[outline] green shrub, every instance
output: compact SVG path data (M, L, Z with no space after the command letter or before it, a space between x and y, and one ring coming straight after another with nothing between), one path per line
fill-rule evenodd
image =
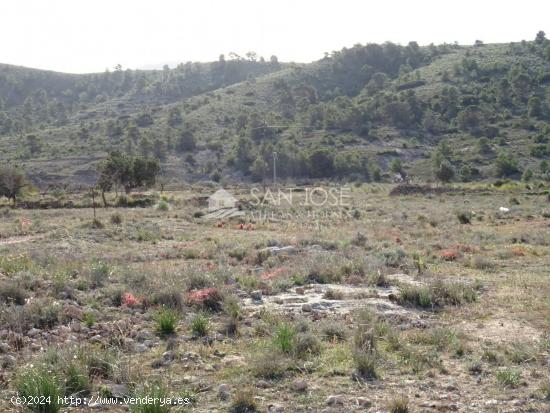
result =
M201 313L196 314L191 323L191 329L194 335L200 337L208 335L209 325L209 318L205 315Z
M457 212L456 216L460 224L470 224L471 222L472 217L471 212L465 211L460 211L462 212Z
M433 306L434 302L431 290L427 286L405 285L400 288L400 301L424 308L429 308Z
M157 205L157 209L161 211L168 211L169 209L169 205L166 201L162 200L160 200Z
M345 341L347 336L345 328L341 323L333 321L322 323L321 328L321 334L324 340L331 341L331 342L338 341Z
M96 318L94 314L89 312L83 314L83 321L86 326L86 327L90 328L95 324L96 320Z
M237 259L238 261L242 261L246 256L247 255L247 251L243 248L236 248L230 251L229 251L228 255L233 258Z
M305 358L311 355L319 355L321 352L321 344L315 335L311 333L300 333L295 336L294 343L294 355L300 358Z
M92 262L89 275L92 288L96 288L102 286L107 279L112 276L112 270L108 263L98 260Z
M477 290L480 286L476 285L471 285L463 283L453 282L436 281L427 286L409 285L401 286L399 300L403 303L408 303L419 307L426 308L448 305L459 305L476 301L478 297Z
M406 366L414 373L419 373L427 369L437 367L442 366L441 359L437 350L425 352L415 351L409 348L404 348L401 352L401 362Z
M156 328L158 333L163 336L175 334L176 330L180 317L179 313L173 309L165 307L161 307L156 313L154 317L156 324Z
M184 307L184 299L179 291L161 291L154 294L151 300L153 304L157 305L162 307L169 308L176 310L182 310Z
M264 354L254 358L251 362L251 369L252 373L255 377L267 380L277 380L283 377L288 369L290 363L281 355L276 353L274 354Z
M26 298L26 294L25 290L13 282L6 282L8 281L0 283L0 304L9 304L24 305Z

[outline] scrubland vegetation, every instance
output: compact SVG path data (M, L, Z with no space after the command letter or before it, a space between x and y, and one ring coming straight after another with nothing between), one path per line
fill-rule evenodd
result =
M152 405L132 408L137 412L203 411L257 412L284 411L542 411L548 404L550 336L548 194L521 184L511 187L461 185L447 192L388 195L392 187L381 184L352 185L350 203L341 214L302 215L298 206L289 207L283 219L258 220L247 216L221 221L206 220L200 213L207 207L198 201L211 193L211 188L196 186L187 191L130 195L127 200L151 199L141 207L115 206L91 210L89 193L65 197L80 208L13 209L6 199L0 222L0 310L1 410L16 411L9 401L11 395L92 396L118 397L148 395L189 398L191 404L185 407ZM229 189L251 213L249 188L242 186ZM35 412L67 411L68 406L52 404ZM117 205L113 193L106 193L108 205ZM122 406L108 406L105 411L125 411ZM262 206L277 213L280 206Z

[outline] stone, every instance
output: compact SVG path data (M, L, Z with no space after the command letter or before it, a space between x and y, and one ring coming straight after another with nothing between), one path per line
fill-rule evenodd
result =
M262 299L262 291L260 290L255 290L250 293L250 297L254 300L257 301L261 301Z
M297 287L295 290L296 294L303 295L305 294L305 289L302 287Z
M108 388L112 397L121 399L122 398L123 398L129 394L128 387L124 384L111 384Z
M285 410L284 406L279 404L273 404L268 406L268 412L284 412Z
M138 353L143 353L148 351L148 350L147 346L142 343L138 343L135 347L135 351Z
M312 306L310 305L312 304L303 304L301 308L303 312L312 312L313 310Z
M135 337L137 341L143 342L147 340L149 340L153 337L152 334L147 331L143 330L140 330L136 335L136 337Z
M223 360L222 363L224 367L233 366L244 366L246 365L246 361L244 357L243 356L235 355L228 355L230 356L226 356Z
M297 379L292 382L292 389L298 392L303 392L307 390L308 386L307 382L304 380L301 379Z
M372 406L372 402L370 399L363 397L359 397L355 400L357 401L357 405L364 408L369 408Z
M3 342L1 343L0 344L0 354L7 353L9 353L11 348L10 347L7 343Z
M2 356L2 368L6 368L14 366L16 362L16 357L10 354L9 354Z
M218 386L218 393L217 391L218 397L219 399L224 401L229 400L230 396L230 389L228 385L223 383Z
M199 380L198 379L196 376L192 376L186 375L187 376L183 376L182 381L186 384L190 384L195 383Z
M34 337L40 333L41 331L41 330L36 328L32 328L27 332L27 336L30 337Z
M336 406L343 406L344 404L344 397L341 395L330 395L326 400L326 404L333 407Z
M256 383L256 387L265 389L271 387L270 383L264 380L258 380Z
M166 361L173 361L176 357L176 355L174 351L167 351L162 354L162 358Z

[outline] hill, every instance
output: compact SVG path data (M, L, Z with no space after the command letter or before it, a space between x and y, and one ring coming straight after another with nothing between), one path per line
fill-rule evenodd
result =
M203 64L189 63L170 70L144 71L117 70L101 74L71 75L0 65L0 122L2 159L23 163L35 184L93 184L95 164L111 150L159 157L165 177L176 182L203 180L261 180L272 175L274 151L277 155L279 177L292 179L331 178L389 180L397 173L420 180L479 180L499 178L547 178L550 134L548 101L550 82L550 43L541 32L534 41L505 44L444 45L419 47L414 41L403 47L392 43L357 45L331 54L312 64L279 64L275 56L267 62L253 55Z

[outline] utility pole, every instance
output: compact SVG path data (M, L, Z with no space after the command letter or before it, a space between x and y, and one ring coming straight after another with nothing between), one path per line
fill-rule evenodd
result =
M277 152L273 152L273 179L274 187L276 184L276 166L277 156Z
M92 200L92 205L93 209L94 221L96 218L96 211L95 194L95 190L92 186L91 190Z

